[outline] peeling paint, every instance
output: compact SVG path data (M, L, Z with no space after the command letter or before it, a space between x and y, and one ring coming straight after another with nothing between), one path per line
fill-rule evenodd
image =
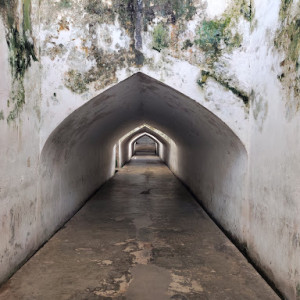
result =
M189 278L177 274L171 273L172 281L170 284L169 289L169 294L173 296L179 293L182 294L194 294L194 293L198 294L204 292L204 290L202 286L199 282L199 281L192 280Z
M95 295L104 297L108 297L111 299L110 297L116 298L115 297L121 296L126 292L131 281L131 277L129 273L118 278L112 278L111 280L107 281L105 280L98 285L100 286L96 288L93 292Z
M75 70L71 70L66 73L65 82L65 86L75 93L81 94L87 91L88 91L88 89L86 85L85 79L82 74Z

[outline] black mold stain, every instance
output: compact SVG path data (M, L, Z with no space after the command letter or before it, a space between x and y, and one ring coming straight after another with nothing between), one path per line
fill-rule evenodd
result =
M229 90L238 97L242 99L245 105L248 105L249 103L249 96L244 92L239 90L232 86L227 82L219 78L214 74L213 73L208 71L202 70L201 73L201 77L197 82L200 87L202 87L206 84L206 80L210 77L217 81L220 84L224 87Z
M121 26L130 38L129 50L125 49L119 49L114 53L107 53L98 47L95 43L88 49L88 57L95 58L97 65L87 72L78 75L79 71L70 69L66 74L66 86L74 92L80 94L88 90L88 85L94 83L96 89L101 89L108 85L115 83L117 81L116 74L117 70L124 67L139 67L145 64L146 60L142 51L143 44L142 37L142 31L148 31L148 25L153 25L153 19L158 16L161 16L168 20L164 23L164 32L168 31L167 25L192 19L196 12L195 8L192 0L175 1L167 0L156 0L152 1L134 0L113 0L110 6L101 1L93 0L89 0L84 7L86 13L92 16L89 26L89 34L92 35L96 33L96 24L113 24L117 18ZM160 52L162 48L168 47L169 43L166 39L162 39L154 49ZM61 0L60 5L61 10L64 6L62 2L67 0ZM99 18L94 18L96 14ZM160 35L156 38L160 40Z

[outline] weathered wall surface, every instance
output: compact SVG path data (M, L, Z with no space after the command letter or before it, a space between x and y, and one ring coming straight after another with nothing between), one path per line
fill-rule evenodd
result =
M300 168L299 158L300 146L299 80L300 30L299 22L300 14L300 1L260 1L256 0L255 5L255 17L253 21L253 32L251 36L250 54L253 59L251 63L252 93L250 105L250 118L251 130L249 156L249 230L248 247L249 251L258 263L277 284L281 291L290 299L300 299L300 220L299 216L300 208L300 192L299 188Z
M37 212L37 174L39 155L39 139L40 109L40 72L38 60L38 44L33 41L38 35L39 22L38 17L39 8L38 1L0 1L0 128L0 281L2 281L15 270L19 264L39 246L36 240L36 235L39 230L36 220Z
M112 144L108 142L103 142L103 136L100 135L98 141L82 141L83 137L82 131L70 131L61 129L57 134L63 139L57 142L57 135L52 139L49 140L48 144L42 153L40 171L40 188L38 197L40 200L38 211L39 210L37 221L39 226L38 239L40 241L47 239L69 219L96 190L106 181L113 176L115 169L115 153Z
M248 153L248 175L244 169L247 159L235 145L219 143L233 152L223 154L216 144L210 148L199 150L196 145L182 145L178 151L170 151L170 167L203 201L207 208L233 236L238 237L255 261L290 299L300 298L300 239L298 178L300 173L298 159L300 145L299 132L299 0L293 0L230 0L226 1L212 0L154 1L132 0L60 0L48 1L26 0L0 0L0 83L0 228L1 232L0 255L0 281L7 277L21 261L39 245L69 216L76 210L94 188L112 175L113 168L110 148L118 141L103 135L106 145L98 141L91 144L102 149L100 154L87 145L80 144L78 139L61 141L64 148L58 155L64 165L55 165L50 173L45 169L38 175L39 157L50 134L69 115L95 96L139 71L167 84L204 106L227 124L245 146ZM62 176L67 179L79 159L82 172L60 186ZM63 199L73 199L74 195L68 193L73 187L79 188L76 200L63 203ZM131 112L125 105L115 118L123 119L122 114ZM118 129L108 124L102 131L108 133ZM137 119L133 121L128 130L141 125ZM82 116L82 123L90 126L88 117ZM48 159L55 161L54 150L50 152ZM40 174L45 181L42 185L37 185ZM80 124L73 120L74 133ZM91 164L87 156L95 158L96 164ZM104 111L96 116L105 119ZM51 187L60 187L51 194ZM86 142L82 133L79 141ZM243 186L245 175L249 182ZM58 203L48 201L54 197ZM189 161L186 157L198 158ZM90 185L83 186L89 180Z
M230 1L215 13L220 1L184 0L180 1L157 0L152 2L131 0L123 1L80 1L59 0L55 1L43 1L40 8L41 20L41 60L43 71L42 93L45 100L42 104L43 125L41 131L41 144L42 146L52 130L72 111L107 88L140 71L173 87L194 99L214 112L232 128L246 144L247 140L247 101L249 65L241 64L245 48L249 41L249 28L250 9L245 1Z

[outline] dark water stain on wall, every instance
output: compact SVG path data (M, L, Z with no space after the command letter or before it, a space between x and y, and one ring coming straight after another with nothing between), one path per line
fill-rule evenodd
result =
M31 24L31 0L22 0L22 15L19 15L18 8L18 0L9 1L11 0L0 0L0 12L6 28L6 39L9 51L9 61L11 69L12 83L11 93L7 105L11 108L7 118L8 122L15 120L19 115L25 103L25 97L24 78L26 70L30 67L32 61L37 61L32 37L31 36L32 31Z
M201 73L200 77L197 82L200 87L204 87L208 78L210 77L220 84L225 88L230 91L235 95L241 99L247 107L249 104L249 96L246 92L239 89L235 87L227 81L220 78L213 72L208 71L206 70L202 70Z
M146 65L156 71L156 66L153 57L144 55L143 50L143 45L150 46L150 50L162 52L161 60L167 59L168 56L176 59L185 60L192 64L209 70L210 76L217 79L221 84L243 100L246 105L249 97L238 88L238 83L231 84L219 74L216 76L215 65L224 54L229 54L235 49L240 48L243 42L243 36L237 31L237 24L242 20L251 21L253 10L249 0L237 0L232 2L222 16L211 20L206 18L206 7L204 2L188 0L179 1L163 0L146 1L142 0L113 0L108 2L93 0L86 0L79 3L73 0L62 0L58 3L43 5L44 14L52 8L59 11L63 18L68 18L71 27L77 28L79 23L82 28L88 28L84 36L85 44L86 59L93 63L89 70L72 67L64 73L64 85L74 93L81 94L86 92L92 87L96 90L100 90L117 82L117 71L121 69L137 69ZM66 45L56 45L55 39L45 41L45 49L47 44L51 45L45 53L53 60L66 54ZM122 31L121 35L124 39L129 39L129 46L126 40L126 47L119 47L113 50L109 50L109 46L112 42L111 31L116 25L116 31ZM53 13L44 17L43 23L49 23L57 22L57 15ZM197 17L198 26L196 30L189 28L189 21ZM99 31L103 31L107 30L107 37L99 38ZM83 17L78 14L82 9L86 12ZM148 37L147 41L143 41L143 36ZM203 55L205 60L197 58ZM75 14L70 14L70 8ZM99 39L105 45L99 44ZM188 32L188 36L184 35Z
M243 18L249 21L249 29L253 16L253 9L250 1L234 1L219 18L211 19L204 19L198 27L195 40L192 42L205 53L205 60L203 64L204 69L201 72L200 77L197 82L200 87L204 88L207 80L210 76L220 84L242 100L248 108L249 103L249 95L240 89L237 82L233 83L231 79L223 78L222 74L217 74L216 65L224 55L230 53L241 46L243 42L243 37L236 29L240 18ZM192 44L191 40L190 43L186 47Z
M142 36L143 31L148 31L148 26L154 26L153 39L153 49L159 51L170 46L170 33L169 26L179 23L184 23L195 15L196 11L192 0L177 1L163 0L146 1L140 0L112 0L110 5L102 1L90 0L79 4L84 10L86 14L86 18L80 21L90 29L87 38L93 45L86 47L87 59L96 60L96 65L87 71L83 71L71 69L65 73L65 86L75 93L81 94L87 91L92 83L96 90L101 89L117 81L116 74L117 70L125 67L129 68L134 67L138 68L144 65L150 63L151 59L146 59L142 51L142 47L143 43ZM121 48L113 52L106 51L97 45L97 39L90 38L97 35L97 29L100 24L114 25L117 20L130 39L129 45L129 49ZM59 4L53 4L53 8L64 12L79 5L71 0L61 0ZM164 21L156 26L153 22L155 17L162 17ZM53 60L56 54L52 48L51 56ZM54 49L62 50L63 46L59 48Z

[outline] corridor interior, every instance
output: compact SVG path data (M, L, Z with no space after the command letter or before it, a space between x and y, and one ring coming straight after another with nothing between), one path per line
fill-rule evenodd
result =
M157 144L147 136L143 136L133 144L133 157L123 168L119 168L114 177L104 184L75 216L68 221L34 256L0 288L0 300L20 299L29 300L41 299L45 300L62 299L119 299L154 300L174 299L178 300L191 299L227 300L268 299L273 300L279 298L246 259L207 215L191 194L157 155Z

